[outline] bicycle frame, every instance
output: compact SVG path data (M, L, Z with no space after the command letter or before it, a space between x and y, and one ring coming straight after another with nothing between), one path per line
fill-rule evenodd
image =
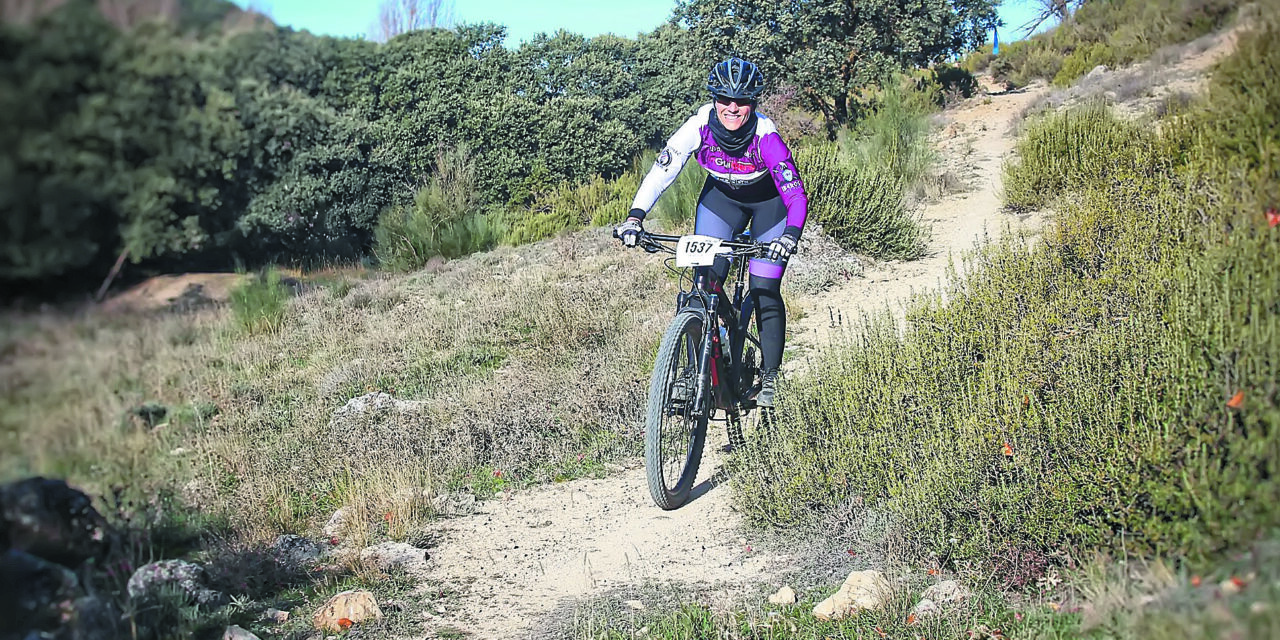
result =
M677 295L677 312L694 311L702 316L704 333L701 352L697 355L698 369L693 408L698 412L707 412L708 418L715 409L722 409L732 414L752 408L743 396L747 395L740 385L744 371L743 353L749 342L760 350L758 340L749 335L749 325L755 300L746 284L749 258L763 253L765 245L747 241L723 241L722 246L732 249L727 259L738 262L729 270L735 285L731 300L720 285L709 281L705 272L690 278L691 287ZM671 251L669 247L658 243L679 241L680 237L645 233L642 237L647 249ZM725 363L717 321L723 321L730 340L728 359ZM707 398L708 389L715 397Z

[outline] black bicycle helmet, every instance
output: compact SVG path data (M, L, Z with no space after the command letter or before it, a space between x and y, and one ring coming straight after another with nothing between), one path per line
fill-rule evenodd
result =
M734 99L744 99L755 100L763 88L764 84L764 76L756 65L748 61L736 57L732 57L712 66L708 79L707 88L713 96L717 96Z

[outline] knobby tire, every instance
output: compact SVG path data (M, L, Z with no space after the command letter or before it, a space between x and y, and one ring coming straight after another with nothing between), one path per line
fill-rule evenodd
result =
M677 415L671 415L673 389L687 366L693 369L692 381L697 379L697 366L704 336L703 317L699 312L686 311L678 313L664 333L653 369L646 415L645 442L645 463L647 480L652 498L661 509L670 510L678 508L688 501L699 468L709 420L709 408L696 415L687 406ZM664 453L679 460L682 445L684 449L683 460L678 473L671 473L664 463ZM696 397L697 390L690 386L685 392ZM705 389L709 402L710 390Z

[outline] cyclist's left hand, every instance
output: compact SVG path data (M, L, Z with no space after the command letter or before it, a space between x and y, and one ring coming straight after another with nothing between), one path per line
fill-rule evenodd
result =
M770 243L768 251L768 260L786 262L795 252L798 244L798 240L789 234L785 233Z

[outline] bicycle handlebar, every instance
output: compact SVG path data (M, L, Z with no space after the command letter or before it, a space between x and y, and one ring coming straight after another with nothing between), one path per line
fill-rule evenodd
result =
M768 250L768 244L753 241L745 242L730 240L721 240L721 245L732 250L732 256L754 256L765 255ZM667 246L661 243L678 243L682 236L658 234L640 230L637 246L648 245L643 247L648 250L650 246L655 250L662 250L674 252L674 248ZM616 228L613 232L613 238L619 238Z

